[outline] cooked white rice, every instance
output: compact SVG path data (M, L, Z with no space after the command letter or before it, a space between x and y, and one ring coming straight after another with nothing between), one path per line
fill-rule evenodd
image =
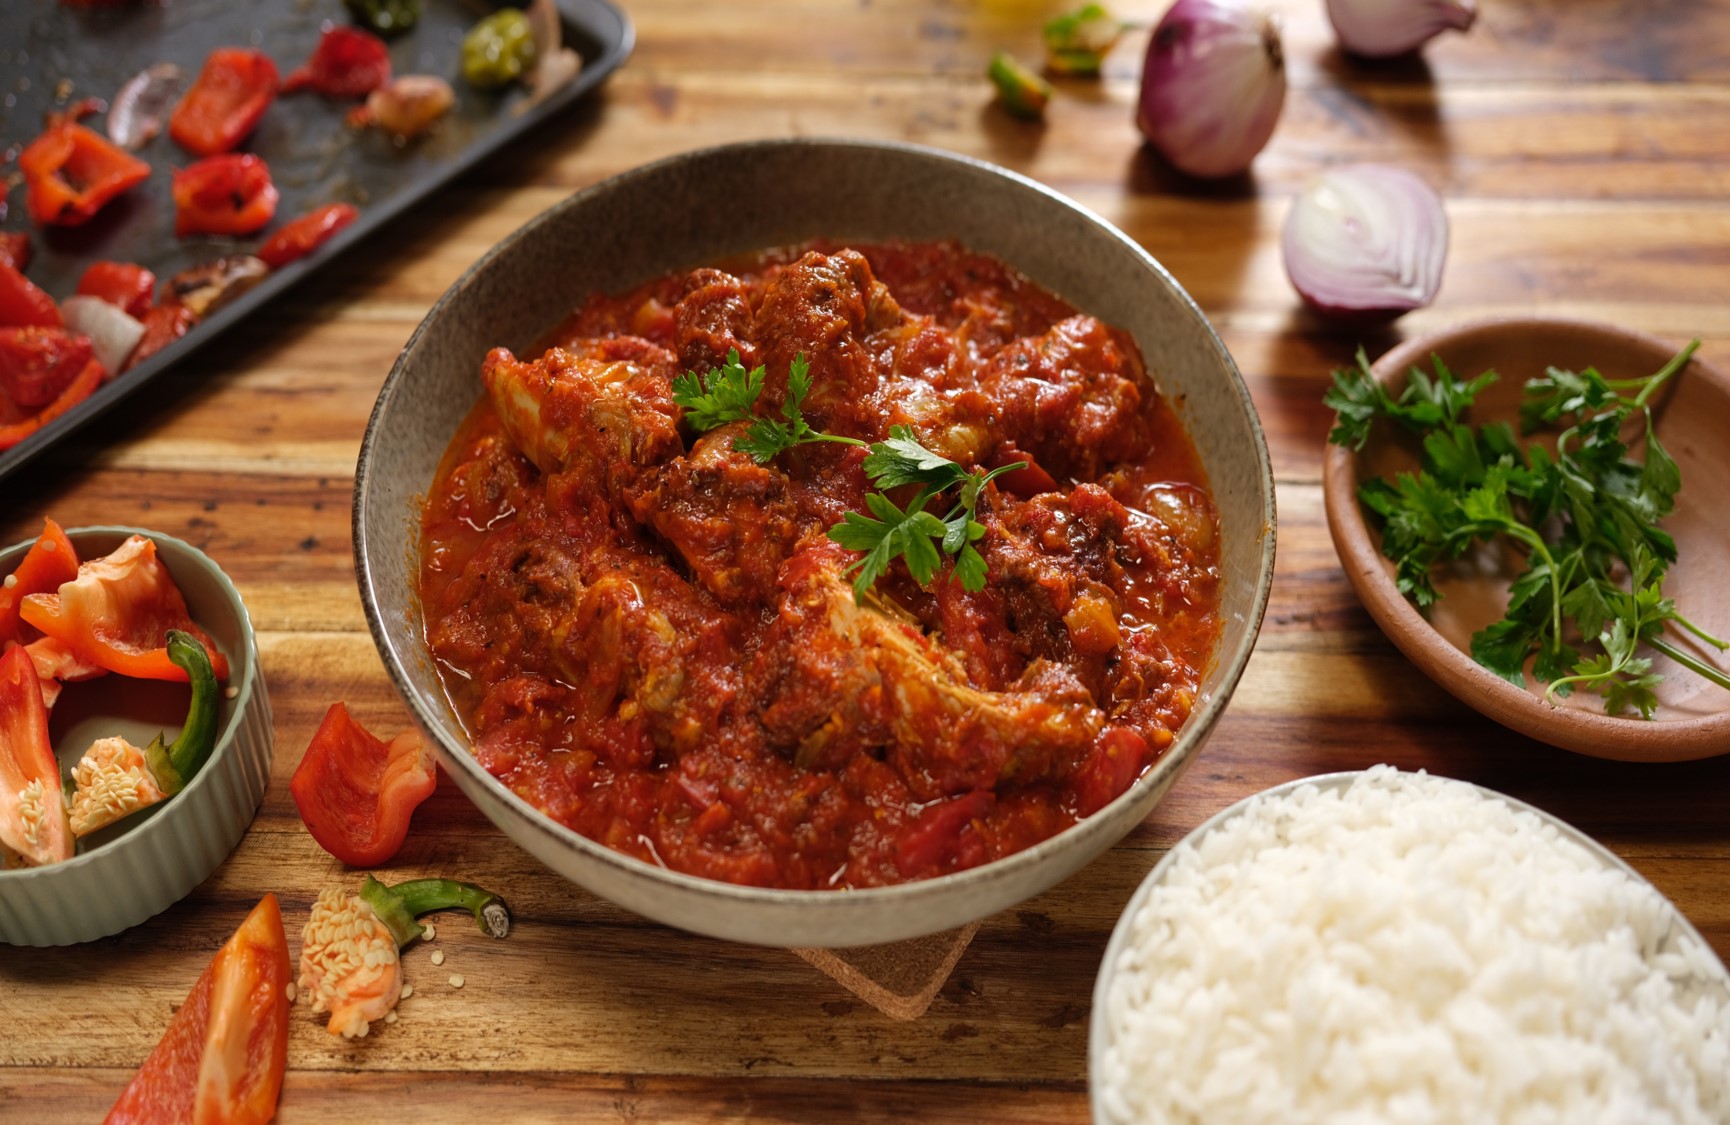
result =
M1341 790L1305 785L1276 798L1258 798L1241 814L1174 852L1168 873L1134 917L1105 1001L1105 1044L1094 1095L1111 1121L1361 1125L1428 1123L1601 1125L1730 1122L1730 991L1710 950L1672 927L1675 911L1651 886L1610 868L1545 821L1463 783L1378 766Z

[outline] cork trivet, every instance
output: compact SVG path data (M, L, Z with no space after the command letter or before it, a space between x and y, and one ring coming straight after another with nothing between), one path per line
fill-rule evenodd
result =
M793 952L886 1015L899 1020L915 1020L926 1011L981 925L976 921L960 929L896 943L847 949L794 948Z

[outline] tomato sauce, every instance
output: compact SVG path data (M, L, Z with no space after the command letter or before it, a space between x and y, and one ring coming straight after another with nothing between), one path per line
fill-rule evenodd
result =
M657 279L624 294L591 296L525 358L495 350L482 371L487 390L451 442L425 502L420 581L428 644L482 766L549 816L614 849L679 871L736 883L802 889L867 887L927 878L987 863L1054 835L1111 801L1161 755L1186 719L1219 635L1217 517L1192 445L1150 381L1131 337L1075 310L997 260L946 242L870 245L806 244ZM670 395L675 376L719 367L732 351L766 373L757 413L780 418L792 358L808 360L812 385L802 411L812 428L874 442L907 424L926 447L970 469L1028 462L985 487L976 506L988 579L982 591L963 590L947 556L930 584L920 585L899 560L857 601L848 568L860 558L825 535L846 513L867 511L863 448L827 443L796 446L762 466L731 446L742 425L696 433Z

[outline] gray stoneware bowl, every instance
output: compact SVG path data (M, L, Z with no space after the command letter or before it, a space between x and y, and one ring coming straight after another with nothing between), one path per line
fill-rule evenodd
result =
M953 928L1012 906L1054 885L1104 851L1145 818L1200 749L1218 719L1251 653L1267 600L1274 556L1274 492L1266 446L1250 397L1231 357L1188 294L1142 247L1098 217L1037 183L984 163L918 147L849 140L792 139L735 144L674 156L580 191L507 237L452 285L413 335L381 389L360 453L355 491L354 540L360 592L380 654L419 723L434 737L443 766L484 813L537 858L594 893L648 917L698 933L765 945L843 947L891 942ZM480 395L479 366L491 346L522 350L593 291L617 292L666 272L817 237L860 240L953 238L1002 259L1081 309L1134 333L1154 380L1185 423L1206 471L1221 518L1223 636L1192 715L1171 748L1129 791L1087 820L1021 853L962 873L893 887L840 892L791 891L738 886L672 872L622 855L557 824L488 775L470 756L468 733L450 707L427 650L415 588L420 501L459 422Z

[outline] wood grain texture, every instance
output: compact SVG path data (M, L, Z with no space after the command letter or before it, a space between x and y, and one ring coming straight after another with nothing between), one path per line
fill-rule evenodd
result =
M415 1120L1084 1121L1087 1013L1097 964L1120 909L1142 877L1187 830L1240 797L1292 778L1384 762L1472 780L1548 809L1606 843L1679 904L1721 956L1730 957L1730 758L1655 769L1579 758L1500 730L1423 679L1376 629L1341 574L1321 513L1319 461L1330 419L1320 402L1331 368L1427 329L1497 312L1541 310L1604 319L1679 341L1698 334L1709 359L1730 361L1730 0L1514 0L1485 6L1472 33L1439 38L1420 58L1361 65L1335 51L1320 0L1279 0L1291 85L1283 121L1250 175L1216 185L1187 182L1141 148L1131 120L1146 31L1126 36L1098 83L1063 81L1044 126L1017 123L995 109L981 69L998 46L1036 58L1039 21L1063 4L1037 0L759 0L630 0L639 50L597 97L442 192L242 330L206 348L130 404L0 486L0 541L32 536L42 520L145 525L203 546L234 578L253 615L275 711L276 759L267 800L241 848L182 904L122 936L71 950L0 949L0 1120L93 1121L109 1106L213 952L264 890L277 891L294 930L320 887L354 879L307 837L286 784L325 708L338 698L378 731L407 722L368 636L354 582L348 519L355 457L376 392L401 346L433 302L491 244L573 190L657 157L723 141L782 135L849 135L915 141L994 161L1050 184L1118 223L1172 269L1218 328L1249 383L1274 456L1280 519L1276 581L1257 653L1208 748L1147 821L1097 862L1039 898L986 920L921 1019L893 1022L785 951L730 945L651 925L549 874L484 820L447 781L421 810L389 876L457 873L503 892L519 918L510 940L492 943L458 915L438 920L439 970L419 948L405 954L415 991L398 1023L357 1044L333 1040L303 1006L294 1017L282 1121L379 1120L413 1100ZM1292 194L1324 167L1364 159L1410 166L1444 193L1453 227L1448 270L1438 303L1375 332L1338 331L1302 311L1283 274L1278 234ZM1151 23L1166 5L1138 0L1119 9Z

